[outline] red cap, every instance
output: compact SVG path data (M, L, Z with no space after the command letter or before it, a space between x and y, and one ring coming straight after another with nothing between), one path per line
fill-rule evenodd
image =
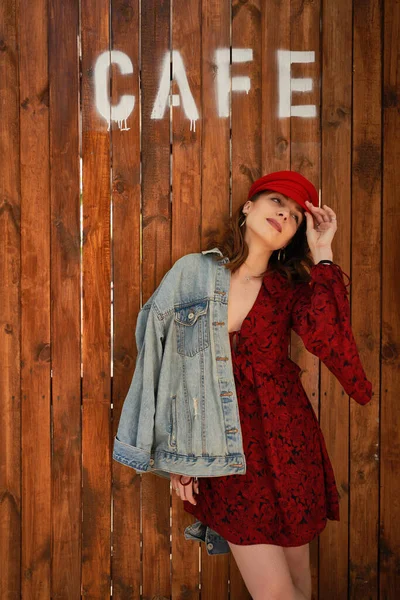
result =
M285 170L268 174L254 181L249 191L247 200L249 200L257 193L263 190L269 190L281 193L295 201L306 210L311 213L305 203L306 200L310 201L314 206L319 207L319 195L314 185L309 180L299 173L292 171Z

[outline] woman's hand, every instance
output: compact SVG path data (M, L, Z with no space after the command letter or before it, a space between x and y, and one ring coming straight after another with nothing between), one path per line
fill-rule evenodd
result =
M197 503L193 495L194 491L197 495L199 492L199 484L197 478L192 478L191 482L187 485L181 485L180 480L181 476L183 483L187 483L190 477L178 474L174 474L170 473L170 478L172 482L173 490L175 490L177 495L183 500L187 500L196 506Z
M326 205L320 208L313 205L310 202L306 201L307 206L311 211L312 214L305 210L305 214L307 221L307 230L306 232L308 244L312 255L318 257L321 253L321 251L326 249L330 251L332 241L337 229L336 215L332 209Z

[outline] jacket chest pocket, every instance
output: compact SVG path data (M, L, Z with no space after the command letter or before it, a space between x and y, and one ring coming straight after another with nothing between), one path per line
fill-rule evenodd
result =
M208 309L209 301L205 300L183 307L176 307L174 320L176 329L177 339L177 350L179 354L187 356L193 356L209 346L208 319Z

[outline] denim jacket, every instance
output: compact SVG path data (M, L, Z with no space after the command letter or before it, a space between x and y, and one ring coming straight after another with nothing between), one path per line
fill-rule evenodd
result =
M200 477L212 477L247 473L228 331L228 297L231 273L224 265L228 260L218 248L182 256L164 276L159 286L139 311L136 328L137 360L131 384L123 405L113 450L113 459L140 472L150 472L168 479L172 473ZM298 384L300 367L288 357L289 323L300 334L308 350L320 357L340 382L348 394L362 405L371 399L371 384L366 378L351 330L347 292L338 266L312 266L314 280L321 289L330 289L329 279L338 294L331 299L331 309L337 314L336 300L340 300L342 314L334 319L337 323L336 332L324 329L325 319L317 302L311 305L310 286L303 282L292 295L283 297L286 292L276 278L267 278L275 315L280 311L285 327L279 330L279 351L270 356L264 353L254 361L254 369L259 364L265 369L274 369L279 376L289 377ZM333 334L339 336L339 349L333 347L331 343ZM319 319L319 331L309 327L315 318ZM222 258L215 260L212 253L218 253ZM339 351L342 345L347 348L346 354Z
M136 343L138 352L132 381L123 405L117 433L114 439L113 459L140 472L150 472L169 479L171 473L202 477L219 476L246 473L246 466L233 371L227 321L227 302L231 272L222 265L228 261L227 257L216 260L206 254L222 252L217 248L199 253L192 253L179 258L164 276L159 286L139 311L136 328Z

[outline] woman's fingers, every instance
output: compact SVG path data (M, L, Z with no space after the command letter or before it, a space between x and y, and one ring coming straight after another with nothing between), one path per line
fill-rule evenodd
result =
M336 220L336 215L334 211L329 207L327 205L323 205L328 214L330 219L335 218Z
M194 498L193 489L193 479L192 482L185 488L186 490L186 500L187 500L193 504L196 505L197 503L196 499Z
M323 207L316 207L308 201L306 201L307 206L311 210L313 215L318 223L327 222L331 221L331 218L336 216L334 212L331 208L324 204Z
M180 475L175 475L171 474L171 478L172 484L175 490L177 495L183 500L187 500L193 504L197 504L193 494L193 487L194 479L187 485L183 485L180 481ZM183 483L186 483L188 480L188 476L182 476Z

